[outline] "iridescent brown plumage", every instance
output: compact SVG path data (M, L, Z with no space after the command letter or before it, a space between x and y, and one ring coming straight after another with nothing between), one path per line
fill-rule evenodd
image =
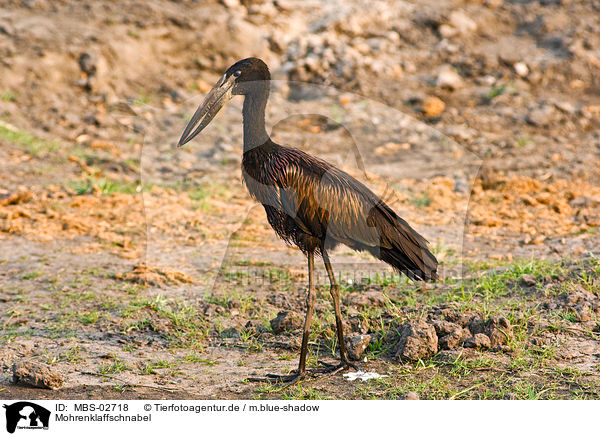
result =
M339 365L327 365L324 369L311 372L323 374L332 374L354 365L349 362L344 341L338 288L327 252L341 243L359 251L367 251L416 281L437 279L437 261L428 249L426 240L413 229L377 196L364 185L349 175L326 162L294 148L280 146L271 140L265 130L265 109L268 98L270 74L266 64L258 58L247 58L232 65L207 96L182 134L179 145L185 144L204 128L228 99L235 95L245 95L243 110L244 148L242 163L242 176L251 196L264 206L268 221L278 235L287 242L296 246L307 256L309 277L307 308L299 366L295 373L283 376L268 375L264 380L291 383L304 377L308 338L315 300L314 277L314 254L322 256L330 281L330 291L333 299L341 361Z

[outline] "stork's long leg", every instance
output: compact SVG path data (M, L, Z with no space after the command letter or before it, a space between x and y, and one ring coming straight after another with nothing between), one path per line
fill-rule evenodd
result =
M336 365L332 365L322 362L325 366L325 369L320 370L317 372L328 374L333 374L351 367L355 369L359 369L356 365L350 362L347 354L343 331L340 302L340 296L339 287L335 279L335 276L326 250L323 247L322 252L322 257L330 282L330 293L333 299L336 321L336 327L340 353L340 364Z
M303 332L303 336L301 348L301 352L298 370L298 374L304 375L307 351L308 347L308 340L310 331L310 327L314 310L316 295L314 287L314 252L310 252L308 255L308 262L309 284L306 302L307 306L307 310L306 315Z
M304 326L300 357L298 368L296 372L288 375L281 375L269 374L264 378L248 378L249 381L253 381L277 383L293 384L300 380L304 379L306 375L306 359L308 347L308 342L312 318L314 311L316 296L314 285L314 252L309 252L307 256L308 258L308 271L309 281L306 302L307 306L306 315Z

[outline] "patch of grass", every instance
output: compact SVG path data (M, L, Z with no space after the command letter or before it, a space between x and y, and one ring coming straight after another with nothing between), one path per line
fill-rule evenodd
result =
M498 85L494 85L486 95L487 99L491 101L492 100L497 97L505 93L508 87L504 84L500 84Z
M155 100L155 96L152 95L152 94L145 90L139 88L138 92L138 96L133 100L133 104L137 106L142 106L147 105L151 103Z
M419 195L414 195L410 200L411 204L412 204L417 207L426 207L430 206L433 201L433 198L427 193L423 193Z
M52 141L48 141L37 137L27 132L19 130L19 129L11 125L0 120L0 141L10 142L26 152L35 156L44 151L47 152L55 152L59 147L58 143Z
M538 400L543 398L548 399L554 398L551 396L544 396L544 394L555 389L553 386L549 386L542 384L535 383L528 381L521 381L512 386L513 392L517 399L526 400Z
M196 353L190 353L184 357L184 361L186 362L195 363L201 363L211 367L216 365L219 361L209 358L203 357Z
M124 362L116 358L115 357L113 363L108 363L100 366L98 370L99 374L107 374L120 373L130 369L128 365Z
M204 315L199 312L196 306L183 302L167 300L159 294L149 299L138 298L128 303L121 311L121 317L126 318L133 318L133 322L124 323L124 331L149 329L160 332L165 339L169 340L172 347L195 348L193 349L203 348L202 342L208 337L210 330L210 325L205 319ZM155 315L148 316L149 312Z
M218 199L222 201L226 201L230 199L233 194L231 190L231 186L226 185L222 183L208 182L198 185L182 184L171 187L179 192L186 192L192 203L192 208L196 210L200 210L204 212L210 212L214 206L210 203L212 199Z
M43 275L43 273L41 270L37 270L25 274L21 276L21 279L24 280L28 280L33 279L39 277Z
M553 263L547 260L541 259L531 259L529 260L520 260L510 263L506 263L498 262L493 269L489 264L470 265L471 270L475 271L483 266L490 266L491 269L478 273L473 282L478 294L489 300L505 296L516 288L523 275L527 274L533 276L535 280L540 280L539 288L542 282L545 277L557 276L566 272L562 264L558 263Z
M10 91L4 91L0 93L0 100L1 100L5 102L12 102L16 101L17 97L18 96L14 93Z
M115 193L120 193L133 194L141 192L140 184L116 179L100 178L90 176L83 180L73 181L67 183L67 186L75 191L76 195L81 195L90 194L98 190L104 195L109 195Z
M100 312L96 311L91 311L93 312L85 312L79 315L78 318L81 323L85 325L94 324L100 319Z
M525 137L521 137L516 140L516 144L518 148L524 147L533 143L532 139L528 136L523 136Z
M573 323L577 321L577 317L576 312L563 310L558 313L558 316L562 319L569 322Z
M64 352L63 351L60 355L60 360L62 361L66 361L72 363L83 361L84 359L81 355L81 349L79 345L75 346L70 348Z
M156 369L169 369L173 371L177 365L173 362L171 362L164 360L159 360L152 362L146 362L140 372L143 375L150 375L157 374Z

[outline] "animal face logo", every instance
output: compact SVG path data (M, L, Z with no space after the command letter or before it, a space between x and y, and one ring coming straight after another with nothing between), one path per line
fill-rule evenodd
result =
M21 401L23 402L17 402L10 405L2 405L6 410L6 428L9 433L14 433L17 428L22 429L48 429L49 421L51 412L43 407L31 402Z

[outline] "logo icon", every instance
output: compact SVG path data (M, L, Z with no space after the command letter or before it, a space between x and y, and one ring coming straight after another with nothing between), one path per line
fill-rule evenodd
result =
M22 429L48 429L49 421L51 412L43 407L31 402L22 401L7 405L2 405L6 410L6 428L9 433L14 433L17 428Z

